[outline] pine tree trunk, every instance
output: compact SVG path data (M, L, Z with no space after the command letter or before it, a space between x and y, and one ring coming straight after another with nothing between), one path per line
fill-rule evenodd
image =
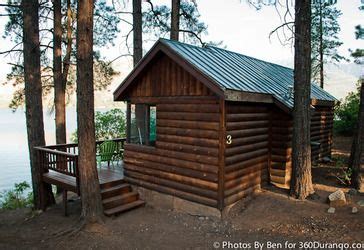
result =
M79 152L78 163L80 179L82 208L81 217L84 221L86 225L100 222L103 215L100 190L96 162L95 126L94 121L94 100L93 77L93 8L94 0L78 0L77 23L77 118L78 140Z
M354 134L352 147L351 149L351 153L349 161L349 166L352 170L352 180L353 186L362 192L364 192L364 79L361 80L360 97L360 103L358 119L357 128Z
M171 26L170 39L178 41L179 39L179 30L180 6L180 0L172 0L172 4L171 21Z
M66 143L66 129L65 98L65 85L63 85L62 76L62 49L61 45L62 41L62 25L61 0L53 0L54 14L54 18L53 47L53 67L54 89L55 115L56 135L56 144L62 144Z
M66 36L67 40L66 52L63 61L63 62L62 83L64 87L66 89L68 74L70 66L70 59L72 48L72 13L71 4L70 0L67 0L67 15L66 32Z
M310 83L311 67L311 40L310 42L311 36L311 24L311 1L307 0L295 1L295 46L294 69L294 98L293 121L292 159L292 172L291 195L299 199L305 199L306 197L314 192L311 173L311 158L310 135L310 95L311 87Z
M143 55L142 42L142 14L141 10L142 6L141 5L141 0L133 0L133 51L133 65L136 66L137 64L141 59Z
M66 144L66 124L65 101L65 85L63 85L62 76L62 19L61 4L61 0L53 0L53 8L54 14L53 21L54 25L53 36L53 68L54 90L55 119L56 137L56 144ZM67 167L66 164L58 163L63 165L57 166L61 169L65 169ZM62 193L62 188L57 187L57 193Z
M52 186L42 183L42 177L43 169L40 164L40 160L34 147L37 146L45 146L42 101L42 87L40 71L40 58L39 35L39 19L38 15L39 7L37 0L26 0L22 1L23 19L24 23L23 28L23 45L24 67L25 93L25 103L26 119L28 142L30 161L32 179L32 183L34 199L34 209L44 209L48 206L55 203L51 187Z
M322 7L322 0L320 0L319 5L320 3L320 28L320 39L319 44L320 62L320 87L323 88L324 88L324 62L323 55L324 51L323 46L323 21L322 16L323 18Z

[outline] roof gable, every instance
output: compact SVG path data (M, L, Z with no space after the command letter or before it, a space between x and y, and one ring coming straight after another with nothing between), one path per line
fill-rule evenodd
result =
M140 73L145 70L147 66L151 63L153 59L162 53L169 57L181 67L198 80L202 83L210 90L218 96L224 97L224 93L222 89L216 83L197 68L192 65L186 60L182 57L181 57L168 47L159 40L149 51L135 67L114 92L114 100L121 100L129 85L133 83Z

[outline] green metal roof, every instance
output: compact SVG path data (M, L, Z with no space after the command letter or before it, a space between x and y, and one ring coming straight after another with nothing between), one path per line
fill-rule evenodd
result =
M163 39L158 40L167 46L213 80L224 90L232 90L256 93L270 94L289 108L293 108L293 95L289 95L289 88L292 88L294 82L293 69L267 62L261 60L223 49L211 46L203 47L199 47L179 42ZM336 98L331 95L316 84L312 84L311 93L311 98L326 101L336 101Z

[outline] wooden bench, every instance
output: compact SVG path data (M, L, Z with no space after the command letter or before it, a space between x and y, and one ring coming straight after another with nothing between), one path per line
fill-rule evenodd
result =
M74 192L78 194L78 190L76 177L50 170L49 172L43 174L43 181L49 184L55 185L61 188L62 188L63 203L64 215L67 216L67 192L69 191Z

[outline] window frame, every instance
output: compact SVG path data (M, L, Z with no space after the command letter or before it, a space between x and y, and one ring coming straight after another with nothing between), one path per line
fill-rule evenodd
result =
M156 134L156 138L154 142L153 140L153 144L151 144L150 137L150 123L151 119L150 114L150 109L151 107L155 107L156 109L157 105L156 104L146 103L133 103L129 100L127 103L127 115L126 138L126 142L135 145L144 146L155 147L155 143L157 139L157 131ZM131 105L143 105L144 113L147 120L144 125L145 134L143 137L143 141L145 141L145 143L141 144L131 142ZM157 116L155 122L156 124L157 122ZM156 111L157 113L157 108Z

